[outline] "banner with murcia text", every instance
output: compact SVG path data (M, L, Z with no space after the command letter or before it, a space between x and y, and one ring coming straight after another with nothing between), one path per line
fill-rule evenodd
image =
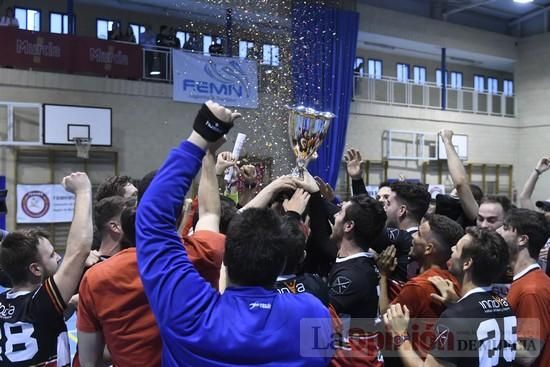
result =
M212 100L226 106L253 108L258 108L258 84L257 65L255 61L226 57L205 55L182 51L173 51L173 100L201 104L208 100Z

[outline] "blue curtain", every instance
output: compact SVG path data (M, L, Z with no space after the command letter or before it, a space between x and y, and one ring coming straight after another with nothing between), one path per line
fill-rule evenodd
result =
M324 111L329 111L337 115L331 125L327 136L318 151L318 159L310 163L308 168L311 173L320 177L334 187L336 183L345 145L348 118L353 92L353 66L356 53L359 16L356 12L338 10L333 8L315 5L309 5L301 3L296 5L293 9L293 26L292 65L294 96L294 103Z

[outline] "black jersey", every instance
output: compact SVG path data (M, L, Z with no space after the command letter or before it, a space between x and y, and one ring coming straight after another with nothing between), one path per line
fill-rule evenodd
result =
M305 274L286 276L280 276L277 280L275 286L279 293L290 293L295 294L307 292L315 296L327 307L329 301L328 292L328 287L319 275L306 273Z
M517 320L507 300L491 292L489 288L475 288L467 293L459 302L448 307L443 313L437 323L435 331L436 337L433 350L429 353L439 361L453 366L476 367L503 367L512 366L515 357L517 336L516 330Z
M379 276L373 255L366 252L362 252L345 258L337 258L335 263L330 271L328 283L329 289L329 300L339 315L347 315L352 318L366 318L373 319L377 317L378 313L378 290Z
M35 366L46 367L61 367L70 365L69 341L63 315L65 304L52 278L48 278L35 292L16 292L6 291L0 295L0 366L11 367Z

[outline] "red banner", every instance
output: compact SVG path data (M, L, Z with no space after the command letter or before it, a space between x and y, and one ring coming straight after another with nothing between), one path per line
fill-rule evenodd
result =
M140 46L131 44L100 40L92 38L36 32L32 32L5 27L0 27L0 44L2 48L0 55L0 66L24 69L31 69L69 73L88 74L117 78L134 79L140 79L142 75L142 51Z

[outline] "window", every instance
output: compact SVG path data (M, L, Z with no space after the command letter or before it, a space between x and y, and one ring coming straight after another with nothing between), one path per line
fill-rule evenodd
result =
M482 75L474 75L474 90L477 92L483 93L485 90L485 77Z
M140 43L140 34L144 32L145 32L145 26L140 24L130 23L130 27L132 28L135 39L138 44Z
M356 59L355 57L354 68L354 73L355 75L364 76L365 71L364 58L362 57L357 57Z
M112 20L98 19L96 23L97 33L96 31L97 38L107 40L109 35L109 31L111 31L113 27L113 24L116 23L120 26L120 22Z
M239 57L242 59L248 58L253 59L254 42L245 40L240 40L239 43Z
M398 63L397 64L397 80L401 82L408 82L409 78L409 70L410 66L408 64Z
M451 88L456 89L462 89L463 85L463 73L461 72L452 71L451 74Z
M180 42L180 46L182 47L190 40L191 34L190 32L178 31L176 33L176 37L178 38Z
M489 94L498 94L498 80L497 78L489 77L487 79L487 89Z
M66 14L52 12L51 14L50 12L50 31L51 33L62 34L67 34L69 33L68 26L68 15Z
M436 69L436 85L439 87L443 86L442 85L442 80L441 69ZM444 79L445 85L448 85L448 73L449 72L445 71L445 77L444 75L445 81Z
M414 66L413 69L413 82L416 84L424 84L426 81L426 68L421 66Z
M382 75L382 62L381 60L373 59L368 59L367 68L367 72L369 77L379 79L381 79Z
M15 9L15 17L18 21L20 30L21 29L32 31L40 31L40 11L38 10L17 7Z
M262 63L267 65L278 66L279 66L279 47L275 45L269 44L264 44L263 47L263 59Z
M503 94L506 96L513 96L514 94L514 84L513 80L503 80Z

